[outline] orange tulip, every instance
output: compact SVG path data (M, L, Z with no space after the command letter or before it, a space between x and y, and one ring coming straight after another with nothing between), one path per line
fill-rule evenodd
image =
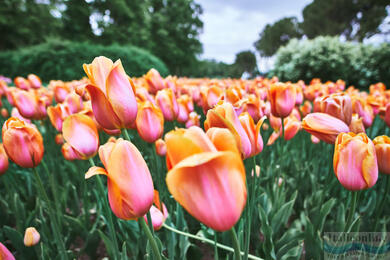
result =
M54 87L53 89L55 101L58 103L60 103L64 102L65 99L72 90L71 89L67 84L66 86L63 82L61 83L57 83Z
M318 112L326 113L339 119L343 121L348 125L351 123L352 117L352 103L351 99L348 94L344 93L333 93L335 94L328 95L317 99L317 102L319 102L319 108Z
M10 117L4 124L2 130L2 137L4 148L9 158L18 165L25 168L31 168L35 167L39 164L43 157L44 151L43 141L42 137L40 133L35 126L27 123L15 117Z
M16 87L23 90L27 90L30 89L31 85L30 87L30 82L24 78L19 76L14 79L14 83Z
M300 106L300 112L301 112L303 117L304 117L308 114L311 113L312 109L312 104L308 101L306 100L302 106Z
M365 128L363 123L363 119L357 114L353 114L351 122L349 126L351 132L353 132L357 134L359 133L363 133L365 132Z
M72 114L77 113L83 110L83 101L81 97L82 96L80 96L74 92L73 92L69 94L68 94L64 101L68 106L71 113Z
M18 109L18 110L23 117L31 119L42 119L47 116L46 107L46 100L47 98L43 96L40 96L36 93L32 91L26 91L21 90L13 92L13 98L15 105Z
M181 205L193 216L205 225L218 231L225 231L231 229L239 219L246 203L247 191L246 192L245 171L244 166L239 154L230 150L230 147L226 147L223 142L231 143L235 142L233 135L225 131L225 138L222 138L222 143L217 143L214 145L201 128L193 126L188 129L179 129L167 133L165 137L167 146L167 163L169 171L166 178L167 185L170 192L176 201ZM221 138L217 138L213 140L221 140Z
M259 122L255 125L254 121L250 115L246 111L239 116L239 118L240 122L244 129L250 141L251 147L251 151L249 155L244 156L244 158L246 158L254 156L261 152L263 149L263 141L261 136L260 133L261 126L264 121L267 117L264 117L258 121Z
M67 117L63 124L63 137L66 142L67 143L63 145L62 150L65 159L69 160L80 159L84 160L92 157L96 155L98 149L99 143L99 137L97 128L95 124L91 118L85 115L79 114L75 114Z
M1 116L4 118L8 118L9 114L7 109L6 108L2 108L1 111Z
M3 144L0 144L0 176L4 174L7 170L9 166L8 157L5 151Z
M311 134L323 141L332 144L334 143L339 133L344 132L349 132L349 128L344 122L339 119L324 113L311 113L305 117L302 121L302 128Z
M376 153L379 171L384 174L390 174L390 138L387 136L382 135L384 136L378 136L374 138L373 142L375 146Z
M26 247L30 247L36 245L40 240L40 235L37 230L33 227L30 227L25 230L24 240L24 244Z
M158 90L156 97L156 102L160 108L164 116L165 120L170 121L172 121L176 119L178 115L179 111L179 107L174 93L171 89L164 89L159 91Z
M94 59L92 63L83 65L84 70L91 82L86 88L91 97L92 109L96 119L101 126L107 129L111 130L123 128L130 128L136 120L137 112L137 105L133 89L134 87L132 82L126 74L120 60L117 60L114 64L110 59L101 56Z
M333 161L334 171L339 181L346 189L355 191L370 188L376 183L378 176L378 169L377 160L374 143L369 139L365 133L355 134L351 132L349 133L340 133L337 138L335 144L335 149Z
M136 219L145 215L149 210L153 202L154 191L152 179L147 165L138 149L130 142L120 138L117 140L112 140L99 147L99 156L105 168L97 167L91 167L84 177L87 179L96 174L102 174L107 176L108 196L111 209L117 217L125 220Z
M62 145L64 144L64 140L62 134L57 134L55 137L55 143L58 145Z
M53 106L48 107L47 109L47 113L52 124L54 128L56 128L57 131L62 132L63 122L67 116L71 115L71 112L68 105L65 103L66 104L62 104L60 103L53 107Z
M294 117L291 117L291 116L284 119L284 139L287 141L293 138L298 132L301 128L301 122Z
M150 93L154 94L158 92L160 90L164 88L164 80L156 69L153 68L148 71L148 72L144 77L148 85L148 89Z
M195 112L194 111L189 114L189 116L188 120L185 124L185 127L188 128L192 126L200 126L200 115L199 115Z
M15 259L11 252L0 242L0 259L3 260L15 260Z
M136 124L137 130L141 138L147 142L152 143L161 137L164 131L164 117L160 109L149 101L146 101L141 104L139 108L138 114L136 120Z
M274 116L283 118L288 116L291 112L295 105L296 99L296 90L293 84L289 84L279 83L275 83L270 86L268 90L268 99L271 104L271 112Z

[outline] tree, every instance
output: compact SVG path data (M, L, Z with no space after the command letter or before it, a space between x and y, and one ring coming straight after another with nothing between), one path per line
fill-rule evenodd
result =
M67 0L69 1L64 1L66 8L62 15L63 28L62 32L62 36L66 39L70 40L76 38L80 41L83 40L89 40L95 37L94 36L90 23L91 8L89 4L84 0Z
M246 72L252 77L255 73L257 70L257 64L256 57L254 53L250 51L243 51L238 53L237 52L234 64L232 65L233 67L234 76L239 77L245 72Z
M331 35L329 36L341 35L345 36L348 40L356 40L361 41L366 38L368 38L379 32L379 27L384 20L388 15L386 8L390 6L389 0L330 0L326 1L320 0L314 0L313 2L305 7L303 11L303 20L301 27L305 35L309 38L314 38L320 35Z
M50 13L56 8L50 3L44 3L43 1L29 0L22 1L10 0L2 0L0 7L0 30L2 34L0 38L0 50L9 49L14 49L21 46L25 46L40 43L45 41L45 38L53 36L58 36L61 26L61 21Z
M280 47L286 45L291 39L296 38L301 38L302 34L296 17L288 17L280 20L271 25L269 23L260 34L260 39L254 43L256 48L259 52L261 56L269 57L274 55L279 48Z

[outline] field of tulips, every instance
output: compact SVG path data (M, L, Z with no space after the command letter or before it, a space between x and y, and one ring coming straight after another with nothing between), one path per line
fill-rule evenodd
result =
M42 84L38 76L31 74L26 78L18 77L11 82L4 77L0 79L2 138L0 149L0 259L139 259L323 259L326 248L324 232L387 232L389 225L388 193L390 189L390 107L390 92L382 82L367 86L367 92L346 86L342 80L322 83L318 78L306 83L279 82L277 78L257 78L253 80L163 77L154 68L141 78L130 78L119 60L114 62L104 57L97 57L89 64L83 64L86 78L69 82L55 80Z

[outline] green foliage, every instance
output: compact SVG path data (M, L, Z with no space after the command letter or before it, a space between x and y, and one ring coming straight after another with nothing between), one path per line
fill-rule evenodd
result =
M256 74L257 72L257 66L256 57L254 53L250 51L243 51L241 52L236 54L235 62L232 66L233 72L233 77L241 77L241 75L245 72L249 73L252 76Z
M302 34L296 17L289 17L279 20L272 25L268 24L260 34L260 39L254 43L256 48L259 52L261 56L265 56L267 57L271 56L275 54L279 47L286 45L292 38L301 38Z
M90 63L95 57L103 55L115 60L120 58L129 76L140 76L144 74L151 68L155 68L163 75L168 75L168 70L162 61L147 51L133 46L119 45L101 46L103 45L94 45L87 43L78 43L67 41L52 40L46 43L18 50L12 51L0 52L0 74L6 75L12 77L20 75L25 76L30 73L38 74L44 82L54 79L69 80L79 79L85 75L82 68L82 63Z
M377 46L368 45L348 42L342 42L336 37L318 37L313 40L307 40L303 41L293 40L289 42L287 46L280 48L277 53L275 65L269 76L277 76L282 80L286 80L297 81L301 79L307 82L314 78L319 78L324 81L342 79L348 84L361 88L368 88L369 84L381 81L388 85L390 84L390 76L387 71L390 65L390 45L387 43Z
M215 60L202 60L196 62L189 68L183 72L183 75L191 77L200 78L206 77L213 78L223 78L232 77L232 71L231 73L232 67L231 69L232 65L223 62L219 62Z

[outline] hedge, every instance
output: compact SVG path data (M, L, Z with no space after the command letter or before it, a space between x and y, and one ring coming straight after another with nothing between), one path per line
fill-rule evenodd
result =
M370 84L381 81L390 87L390 75L389 71L390 65L390 44L386 43L376 46L366 44L340 41L338 37L318 37L312 40L303 40L299 41L295 39L291 40L285 47L281 47L276 54L276 59L274 69L270 72L268 76L277 76L283 81L297 81L301 79L308 83L312 78L319 78L323 81L341 79L345 80L348 85L352 85L365 90Z
M151 68L155 68L163 75L168 75L168 69L162 61L147 51L133 46L122 46L116 45L104 46L91 43L74 42L55 40L51 40L45 43L17 50L0 52L0 75L11 77L22 76L27 76L30 72L40 76L42 80L47 82L52 79L71 80L78 79L85 75L82 68L82 64L92 62L93 58L99 56L103 55L115 60L120 58L126 71L129 76L140 76L144 74Z

